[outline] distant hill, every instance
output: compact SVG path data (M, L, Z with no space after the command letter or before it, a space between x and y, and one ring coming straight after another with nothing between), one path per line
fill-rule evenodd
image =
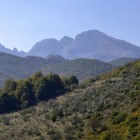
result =
M42 63L46 64L50 64L61 63L67 60L62 57L58 55L50 55L52 54L49 55L45 58L34 56L27 56L26 55L25 60L31 61L37 63L41 63L44 64Z
M31 75L36 72L45 68L50 64L50 61L47 57L46 59L44 58L32 56L28 56L24 58L19 57L9 54L4 53L0 53L0 66L1 64L0 70L5 72L6 74L15 79L21 78L25 78ZM59 63L60 62L58 59L56 63ZM57 57L54 57L56 56L52 57L53 59ZM52 63L54 64L55 62L53 61Z
M46 59L47 63L53 64L56 63L61 63L66 61L67 60L62 57L58 55L53 55L51 54L47 56Z
M76 75L81 81L91 76L94 76L101 73L107 72L114 68L114 66L110 64L97 60L89 59L84 59L66 60L63 58L57 55L57 56L50 55L46 58L37 57L33 56L28 56L24 58L19 57L12 55L4 53L0 53L0 71L1 71L5 73L5 75L4 77L1 75L0 83L4 83L5 79L9 78L10 77L15 79L24 78L25 78L32 75L34 73L38 71L42 71L44 73L42 74L47 74L51 72L52 72L62 75L60 76L65 76Z
M61 76L69 76L74 75L81 81L82 81L90 77L97 75L101 73L105 73L113 69L114 68L116 67L112 65L105 62L104 62L97 60L81 58L79 58L77 59L65 61L66 62L62 63L51 65L44 69L42 69L43 74L51 72L59 74Z
M124 65L129 62L132 62L138 59L139 58L118 58L120 59L113 60L109 62L111 64L116 66L120 66Z
M2 71L0 71L0 86L1 88L4 83L5 80L6 82L6 80L11 78L11 76L6 73Z

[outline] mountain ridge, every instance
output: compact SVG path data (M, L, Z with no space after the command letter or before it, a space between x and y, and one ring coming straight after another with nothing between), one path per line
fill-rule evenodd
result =
M69 58L71 59L79 57L93 58L104 61L108 61L119 58L124 57L139 57L140 52L140 48L125 41L120 40L109 36L97 30L88 30L90 31L83 32L79 34L76 36L74 41L70 47L66 48L64 55L65 58Z
M22 51L18 52L16 48L12 50L8 49L1 45L0 50L1 51L23 57L31 55L32 56L37 56L45 58L46 56L50 54L55 55L59 55L65 58L66 59L87 58L91 58L96 59L103 61L108 62L112 60L125 57L140 58L140 47L139 47L128 42L123 40L117 39L97 30L89 30L78 34L74 39L70 37L66 36L59 40L51 38L47 39L44 39L36 43L35 44L30 51L26 53Z
M17 48L15 48L12 50L8 48L7 49L4 45L0 44L0 52L3 52L11 54L22 57L26 56L26 53L23 51L18 51Z

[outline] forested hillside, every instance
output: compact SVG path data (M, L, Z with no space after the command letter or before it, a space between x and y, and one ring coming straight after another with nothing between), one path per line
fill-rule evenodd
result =
M78 86L76 78L62 78L61 80L57 80L62 83L56 88L63 90L64 86L67 90L68 86L72 92L68 92L63 95L55 94L59 92L54 91L55 97L48 100L42 101L36 106L33 106L29 108L8 114L1 114L1 126L0 131L1 135L0 140L7 138L10 139L31 139L43 140L47 139L56 140L62 139L67 140L71 139L80 140L80 139L87 140L139 140L140 138L140 113L139 115L140 107L140 60L138 60L121 67L115 69L108 73L97 76L90 81L84 83ZM35 85L41 84L35 88L34 87L35 96L36 98L37 93L41 93L41 95L45 95L49 92L39 92L38 88L42 87L42 79L37 73L30 78L34 81L36 77L40 77ZM16 90L21 87L20 84L29 85L23 83L27 80L15 82L18 84L17 88L13 93L17 96L20 90ZM48 79L51 84L53 78L52 78L54 74L50 74L50 75L43 77ZM71 80L69 79L75 79L72 80L75 84L71 86L67 85ZM7 90L9 88L4 88L3 90ZM26 100L26 97L20 99ZM1 105L3 103L1 99L0 101ZM1 96L3 98L7 96ZM3 92L0 94L3 95Z
M123 76L125 76L129 73L136 69L136 68L140 67L140 60L139 59L133 62L128 63L123 66L118 67L107 73L101 74L94 77L88 79L83 82L83 84L87 84L91 82L94 82L100 80L106 80L110 78L119 78Z
M112 65L105 62L99 61L100 60L88 59L81 58L73 60L66 61L66 62L53 65L50 66L44 69L42 69L43 74L51 72L56 73L57 73L61 76L69 76L74 75L81 81L82 81L90 77L92 77L99 74L108 72L109 71L116 67Z
M110 61L109 63L118 67L118 66L122 66L129 62L132 62L137 60L139 58L129 58L125 57L127 58L121 58L114 60Z
M113 69L115 66L97 60L89 59L83 59L67 60L60 56L54 55L50 55L46 58L37 57L33 56L30 56L23 58L8 54L4 53L0 53L0 71L4 72L5 73L0 79L0 86L2 87L7 76L8 78L10 77L14 79L26 78L38 71L42 71L44 75L48 74L51 72L53 72L58 74L61 76L67 76L76 75L77 77L80 81L84 80L89 77L94 76L101 73L107 72Z

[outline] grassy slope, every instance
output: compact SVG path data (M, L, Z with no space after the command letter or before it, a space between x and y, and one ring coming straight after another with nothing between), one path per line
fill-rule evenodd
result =
M4 139L8 138L12 140L16 138L21 139L59 139L79 139L90 140L88 139L97 140L99 139L104 140L114 139L125 140L131 139L138 140L140 137L140 102L140 81L139 83L140 75L140 59L128 65L124 66L123 65L123 69L116 69L112 71L104 76L105 80L107 78L109 79L106 81L102 79L93 83L88 87L84 89L80 88L76 89L72 92L66 94L55 99L52 99L47 102L40 102L37 106L14 113L6 114L6 116L10 118L10 125L5 125L2 120L0 129L1 135L0 139ZM58 117L56 121L52 122L50 118L54 112L59 110L63 111L64 116L62 118ZM90 116L98 114L98 118L95 118L95 122L91 122ZM121 78L119 73L126 69L127 73L121 74ZM91 124L92 124L93 128L97 127L96 131L95 133L89 124ZM120 111L114 117L113 115L113 111ZM113 78L114 75L120 77L118 78Z

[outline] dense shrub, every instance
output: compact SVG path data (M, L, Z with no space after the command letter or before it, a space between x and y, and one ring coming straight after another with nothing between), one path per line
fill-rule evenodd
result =
M68 87L72 84L78 84L78 81L76 77L75 76L71 76L68 80L69 81L67 84L66 80L67 82L66 78L62 80L61 79L58 74L51 73L45 76L39 71L32 76L24 80L21 80L15 81L12 79L10 79L5 82L4 89L2 90L0 90L0 113L11 111L16 109L25 108L35 104L38 100L45 100L50 98L55 97L61 94L63 94L67 91L63 88L70 88ZM60 114L58 115L57 116L61 117L63 116L61 113L63 112L56 112ZM52 119L55 120L54 118L52 115Z
M112 113L111 120L112 124L118 124L123 121L125 121L125 119L127 115L126 113L123 113L115 111Z

